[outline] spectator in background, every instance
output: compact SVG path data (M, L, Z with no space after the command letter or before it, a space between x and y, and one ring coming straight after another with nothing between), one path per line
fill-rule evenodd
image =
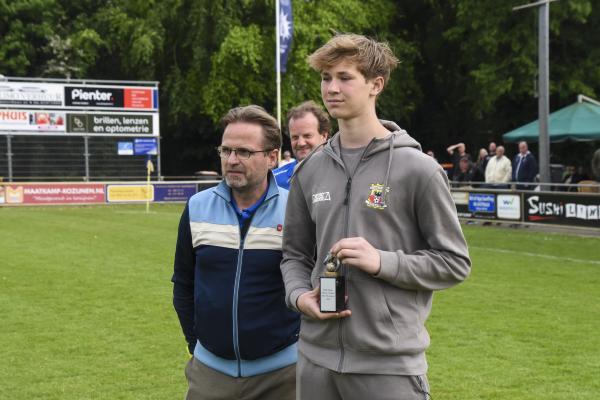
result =
M496 143L492 141L492 142L489 143L488 150L488 155L490 159L496 155L496 151L497 147Z
M283 158L279 163L278 167L282 167L285 165L295 161L295 159L291 157L291 152L287 150L283 152Z
M575 166L571 165L566 167L565 173L561 182L567 185L575 184L574 180L578 179L575 176L576 170ZM561 186L561 191L577 191L577 187L573 187L563 186L562 188Z
M473 181L473 177L474 171L473 163L470 161L468 157L462 157L459 161L459 171L454 175L452 180L455 182L460 182L464 184L455 185L459 187L468 185L468 181L469 182Z
M512 165L512 180L515 182L533 182L538 172L538 166L535 158L528 149L528 145L525 141L521 141L518 145L519 153L514 157ZM534 187L531 185L525 185L517 184L516 187L519 190L529 190Z
M431 150L427 150L426 154L433 158L437 163L437 158L436 158L434 153L433 150L429 149Z
M307 101L295 107L290 110L287 115L287 124L293 152L296 160L292 162L273 170L274 175L278 185L283 188L290 189L290 182L296 165L300 162L314 149L327 141L331 128L329 116L324 110L313 101Z
M590 176L582 165L579 165L573 174L571 183L573 184L577 184L581 182L582 181L591 179L590 178ZM577 192L577 189L573 190Z
M460 169L459 164L461 158L466 157L470 160L470 155L466 153L466 148L465 144L461 142L450 146L447 149L448 154L451 155L451 159L453 166L452 173L449 175L452 177L458 173Z
M488 153L485 148L481 148L479 152L478 158L475 164L473 169L472 180L476 182L485 182L485 170L490 157L489 158Z
M596 180L596 181L600 182L600 149L597 149L592 156L591 165L592 172Z
M563 179L563 183L568 184L574 185L578 184L582 181L589 180L590 178L582 165L576 167L574 166L568 166L567 171ZM578 192L578 187L572 186L574 187L563 187L563 191Z
M487 164L485 172L485 183L504 187L508 187L508 183L510 182L512 170L511 161L503 155L505 150L503 146L498 146L496 150L496 154L494 157L490 158Z
M584 168L581 165L576 168L572 165L567 167L567 171L563 179L563 183L565 183L568 185L575 185L582 181L589 180L590 176L586 173ZM578 192L578 187L574 186L569 187L565 186L561 188L563 192Z

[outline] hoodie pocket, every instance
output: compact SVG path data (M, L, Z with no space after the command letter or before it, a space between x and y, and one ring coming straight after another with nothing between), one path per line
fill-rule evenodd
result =
M316 345L318 345L333 349L339 347L338 329L339 325L339 320L335 319L322 321L313 319L302 315L301 320L300 334L299 335L301 339Z
M353 313L344 323L344 335L346 345L353 350L373 352L381 352L390 354L399 353L411 353L422 347L418 340L419 324L415 292L397 288L366 275L363 277L353 273L353 281L348 288L349 306Z
M386 303L384 294L379 282L370 277L362 277L360 273L353 271L352 278L348 282L348 305L353 314L344 321L343 337L346 346L354 350L363 351L382 352L387 351L398 346L398 335L393 323L392 318Z

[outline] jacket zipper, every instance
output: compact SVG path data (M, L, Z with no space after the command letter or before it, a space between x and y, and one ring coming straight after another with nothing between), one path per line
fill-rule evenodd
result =
M349 176L346 185L346 189L344 203L342 204L347 205L349 204L350 190L351 190L352 178L350 177ZM347 227L346 226L346 235L348 231ZM348 206L347 208L349 208Z
M238 322L238 304L239 288L241 273L243 252L244 248L244 238L242 238L242 231L240 226L240 244L237 262L233 296L233 309L232 313L233 323L233 344L238 366L238 371L237 376L241 378L241 357L239 347Z
M346 182L344 203L345 209L344 234L344 238L348 238L349 232L350 199L351 195L352 179L359 167L368 149L373 141L370 141L365 148L362 153L358 163L351 176L342 160L335 160L342 165L347 177L347 182ZM341 373L342 372L343 364L345 357L345 350L343 340L343 319L339 319L338 328L338 338L340 349L340 358L337 370ZM341 269L347 280L349 272L348 268L344 265ZM347 284L346 289L347 291Z
M345 209L344 234L344 238L348 237L349 233L349 223L350 205L350 201L352 181L352 177L348 175L347 180L346 187L346 191L344 201ZM343 319L339 319L338 330L338 337L340 348L340 358L337 370L341 373L345 356L345 351L343 339ZM342 271L346 280L348 277L348 267L343 264ZM346 289L347 291L347 284Z
M244 249L245 235L243 237L242 226L239 227L240 237L240 243L236 269L236 273L234 285L232 318L233 320L233 338L234 354L235 352L238 368L237 376L241 378L241 355L239 347L238 317L238 315L239 286L241 277L242 263ZM252 220L257 212L271 199L266 198L254 213L248 222L248 230L246 231L246 235L252 225Z

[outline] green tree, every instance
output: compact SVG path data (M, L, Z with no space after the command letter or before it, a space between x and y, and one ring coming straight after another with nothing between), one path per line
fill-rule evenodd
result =
M428 147L434 147L439 153L449 144L460 140L466 142L473 153L490 139L501 140L500 134L535 118L537 114L537 100L535 96L537 73L537 12L533 9L513 12L512 7L524 3L520 1L500 2L492 0L429 0L422 2L404 2L397 4L396 18L392 28L401 26L408 31L408 40L417 45L418 55L414 67L424 101L416 108L409 125L414 135ZM598 47L592 44L600 34L598 20L599 8L587 0L551 3L550 41L551 103L553 109L573 101L579 91L593 96L600 87L598 76Z
M180 138L165 145L175 147L179 160L204 159L216 168L217 161L213 148L220 138L215 125L221 116L231 107L252 103L262 105L271 113L276 113L275 50L275 6L273 0L228 2L208 1L182 1L174 5L164 21L165 25L174 28L167 32L165 60L173 60L172 68L168 68L162 88L168 92L168 123ZM309 54L325 42L336 32L358 32L387 39L410 58L414 57L414 49L399 36L385 35L394 10L392 1L370 0L366 1L352 0L342 2L328 0L324 1L297 1L293 3L294 36L286 73L282 77L282 114L293 105L308 99L320 101L319 75L308 67L306 59ZM411 74L411 63L405 63L394 77L403 75L396 83L396 88L406 88L383 98L382 102L395 110L391 115L409 115L411 107L395 107L400 103L413 104L410 94L418 89ZM183 146L182 141L189 145Z
M0 74L25 77L63 77L120 80L160 80L161 129L164 173L188 175L199 168L217 169L219 162L214 150L221 136L217 121L231 107L252 103L262 105L272 113L276 112L274 0L110 0L0 0ZM426 147L435 149L439 154L450 142L465 141L473 153L489 139L500 139L500 134L535 118L537 114L536 86L537 62L537 13L533 9L513 12L512 7L524 3L520 0L428 0L409 2L386 0L294 0L293 4L294 36L286 73L282 77L282 116L294 104L310 99L320 102L319 76L307 64L306 57L337 32L362 33L388 42L402 61L378 102L378 115L396 121ZM571 0L551 3L550 50L551 110L572 103L579 92L592 97L600 95L600 8L593 0Z
M61 10L55 0L0 0L0 73L6 76L35 76L40 72L41 66L48 60L41 49L48 45L48 38L55 34L56 22L59 18Z
M215 122L227 109L239 104L258 103L275 113L275 50L274 1L256 2L247 9L242 8L243 16L229 22L231 27L211 58L209 81L203 95L203 108ZM320 101L319 75L311 70L306 61L308 55L325 42L336 32L359 32L389 40L408 58L414 57L414 49L400 37L379 33L387 31L393 11L393 1L347 1L298 1L293 3L294 35L287 71L282 77L282 112L300 102L309 99ZM398 80L397 87L411 87L405 83L413 81L409 62L400 68L402 79ZM392 99L408 100L407 91L403 90L393 96L387 96L383 102L388 105L395 104ZM253 23L245 25L246 19ZM410 112L411 106L404 109Z

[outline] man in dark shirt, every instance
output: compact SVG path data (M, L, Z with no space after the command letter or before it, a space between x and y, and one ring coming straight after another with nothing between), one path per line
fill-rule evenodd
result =
M512 178L513 182L533 182L538 172L538 167L536 159L528 149L528 145L524 140L518 143L519 153L513 158L512 169ZM517 184L516 188L520 190L529 190L533 188L533 185L527 185Z

